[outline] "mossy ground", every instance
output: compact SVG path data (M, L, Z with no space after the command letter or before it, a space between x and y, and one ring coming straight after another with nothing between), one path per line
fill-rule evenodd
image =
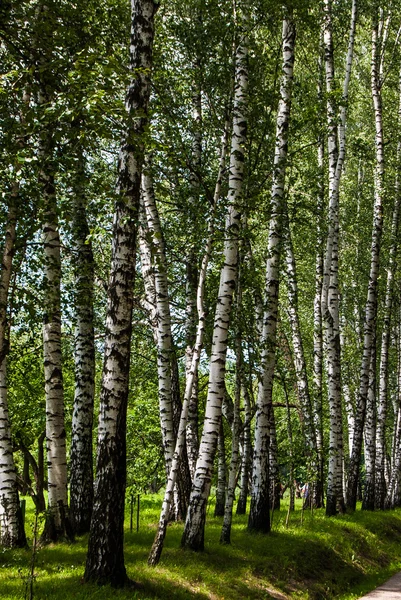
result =
M301 512L300 500L286 529L285 522L287 512L285 502L281 511L275 513L272 533L267 536L251 535L246 532L247 517L234 517L231 546L219 545L221 519L212 517L212 506L207 520L205 552L196 554L179 548L183 524L173 524L169 526L161 562L157 568L148 568L146 560L154 536L161 500L157 495L141 498L140 527L138 532L129 533L128 511L125 545L125 558L128 576L140 585L136 592L132 589L118 590L83 583L87 538L78 538L74 544L63 543L42 548L37 552L34 585L34 600L78 600L135 599L145 600L153 598L182 600L192 598L200 600L261 600L267 598L329 599L334 598L350 599L358 597L377 586L401 568L401 511L371 513L358 511L353 515L346 515L328 519L322 510ZM12 551L0 550L0 600L24 600L31 555L29 550ZM33 509L29 501L26 522L27 534L32 538Z

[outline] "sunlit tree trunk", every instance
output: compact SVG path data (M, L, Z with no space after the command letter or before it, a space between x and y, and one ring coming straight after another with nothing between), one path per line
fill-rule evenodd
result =
M374 510L375 506L375 470L376 448L376 357L376 350L375 345L372 349L372 356L369 374L369 384L366 405L366 416L364 432L364 447L365 469L365 476L362 509L367 510Z
M235 63L235 78L233 122L229 174L228 209L226 220L224 251L224 265L221 272L213 330L208 390L203 431L191 494L189 507L182 542L183 546L196 550L202 550L204 546L204 530L206 514L206 506L210 491L213 465L221 418L221 410L225 389L225 373L228 331L231 315L232 300L237 278L238 254L238 237L240 226L240 213L244 167L244 150L247 122L246 118L248 73L247 62L248 49L246 35L241 35L236 48Z
M95 373L95 351L93 313L94 262L86 213L85 183L86 179L84 160L81 150L77 165L76 181L73 190L73 225L75 296L75 349L74 353L75 371L75 390L71 432L70 471L70 513L73 530L79 535L89 532L93 501L93 460L92 437Z
M282 73L276 128L276 140L271 197L271 214L269 226L266 272L266 281L261 341L261 370L258 391L252 476L251 504L248 525L249 531L258 531L266 533L270 531L269 503L270 486L269 461L269 452L272 418L273 414L272 402L273 380L275 365L276 341L280 263L283 229L283 221L285 209L284 189L288 144L288 131L290 114L294 59L295 29L291 12L287 11L283 20L282 37L282 50L283 54Z
M16 471L13 455L13 451L11 439L11 431L8 412L7 391L7 375L6 358L8 353L9 337L7 318L8 297L16 235L17 211L17 200L19 192L19 183L14 182L10 193L5 238L0 277L0 545L5 548L22 547L26 545L26 540L19 500Z
M160 417L165 461L166 475L167 479L171 469L181 410L181 406L177 359L172 335L167 262L163 232L155 199L149 161L146 165L146 169L142 176L142 198L146 220L147 231L151 239L151 246L150 250L153 267L155 310L154 335L157 346L157 359ZM179 473L174 504L175 518L180 519L185 517L190 488L190 477L186 449L181 454Z
M113 225L112 253L106 317L106 333L102 384L99 413L97 461L94 502L84 580L121 587L127 582L123 550L126 471L126 416L128 395L135 259L137 224L144 148L143 135L147 122L147 114L150 91L150 77L154 31L154 16L158 6L153 0L131 0L131 27L130 60L132 79L127 91L126 106L128 113L128 125L120 148L118 190Z
M235 346L236 355L235 372L235 385L234 406L232 431L231 457L230 461L227 486L227 491L225 500L223 524L220 539L220 543L227 544L231 543L231 533L233 506L235 499L235 490L237 479L240 444L240 431L241 425L240 412L242 379L243 375L242 342L241 316L242 303L241 261L240 263L238 277L236 300L236 326L237 326Z
M335 83L334 74L334 49L333 51L331 0L324 0L324 23L323 32L327 101L329 184L328 230L324 260L321 304L325 346L327 361L329 409L330 417L329 456L326 513L329 516L344 510L343 473L343 441L341 395L341 373L340 350L338 270L339 212L339 189L345 156L345 137L346 109L353 54L356 20L356 0L352 5L351 21L348 46L339 125L337 123L337 112L334 96Z
M377 304L377 289L379 273L379 263L383 223L384 142L383 137L381 83L379 68L381 49L379 34L378 12L376 8L373 22L372 39L371 87L374 110L376 162L374 176L374 200L370 271L364 321L363 338L363 352L360 375L360 379L355 418L354 440L349 470L347 497L347 507L351 510L355 510L361 457L363 434L366 412L366 406L369 388L369 373L371 362L375 358L374 347L376 336ZM371 368L376 369L375 364Z

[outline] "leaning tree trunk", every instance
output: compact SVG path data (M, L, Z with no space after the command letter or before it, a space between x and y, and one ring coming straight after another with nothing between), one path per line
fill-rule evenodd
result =
M338 270L339 206L339 189L345 156L345 138L346 108L353 55L356 21L356 0L353 0L349 38L339 126L337 124L337 111L334 99L334 56L332 30L331 0L325 0L324 11L324 28L323 32L327 99L329 183L328 231L324 261L321 304L325 346L327 359L329 409L330 417L329 457L326 514L330 516L344 510L343 477L343 441L341 395L341 373L340 350ZM339 139L338 147L337 134Z
M364 426L366 413L366 406L369 388L369 375L371 362L375 356L373 349L376 337L377 305L380 249L382 236L383 222L383 208L384 148L382 116L381 85L379 70L379 64L381 51L379 40L379 23L376 9L373 23L372 38L371 86L375 121L375 138L376 162L374 176L374 201L370 272L364 322L363 349L358 396L355 417L354 440L350 462L347 493L347 507L351 510L355 510L356 505ZM371 368L376 369L375 364Z
M78 160L73 202L73 224L75 299L75 331L74 336L75 390L72 420L70 462L70 509L71 521L74 532L80 535L89 532L93 503L93 460L92 437L95 373L95 351L93 313L94 262L91 242L88 238L89 234L86 212L84 157L81 150Z
M239 210L241 202L244 167L244 151L247 121L246 117L248 76L247 59L248 51L246 33L238 42L235 59L235 82L232 137L229 174L228 209L226 221L226 239L224 245L224 264L221 271L213 331L208 389L204 425L185 527L182 539L182 545L195 550L204 550L204 530L206 515L206 506L210 491L213 465L221 417L221 411L225 388L225 376L228 330L230 322L233 295L237 279L238 253L238 237L241 219Z
M261 339L261 374L258 391L252 478L251 504L248 525L249 531L270 532L269 501L270 485L269 464L270 428L271 424L273 381L275 362L280 264L284 214L285 210L284 189L288 143L288 131L290 115L293 74L295 37L295 28L290 10L283 19L282 40L283 63L280 91L280 98L277 115L276 143L274 160L273 181L271 193L271 215L269 226L266 272L265 303Z
M206 313L204 299L206 275L212 249L214 226L214 214L220 194L222 172L225 164L226 146L224 134L220 166L215 190L213 211L209 226L208 237L200 271L196 297L198 320L195 343L191 353L191 368L187 371L185 391L176 443L171 468L168 479L157 531L148 559L148 564L154 566L158 564L161 556L168 520L173 499L173 491L176 483L181 455L186 450L186 441L187 421L195 380L197 376L205 329Z
M148 121L147 116L150 91L150 77L154 31L154 16L158 6L153 0L132 0L132 19L130 48L132 80L127 90L126 103L128 114L128 126L120 149L119 166L118 195L114 217L111 268L109 280L103 374L99 414L97 463L94 502L84 580L121 587L127 583L123 549L126 472L126 417L129 386L129 377L136 239L139 201L144 148L143 135Z
M21 510L20 510L16 470L14 460L8 411L6 374L7 376L6 359L8 351L9 337L7 317L8 296L16 234L17 210L17 200L19 192L19 185L15 182L11 191L7 219L7 224L0 277L0 545L5 548L22 547L26 546L26 540Z
M154 193L152 177L150 171L151 165L148 159L146 169L142 176L142 200L148 235L150 239L150 252L153 267L154 295L155 308L154 335L157 346L157 359L160 418L166 470L166 478L168 478L171 468L181 412L181 405L177 358L174 346L171 323L170 305L167 260L163 233ZM177 482L174 506L174 514L176 521L185 518L191 483L186 449L182 452Z

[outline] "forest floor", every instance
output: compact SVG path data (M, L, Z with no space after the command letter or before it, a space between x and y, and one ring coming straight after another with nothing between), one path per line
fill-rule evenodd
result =
M64 543L39 549L35 558L33 596L34 600L126 600L147 600L154 599L182 600L192 598L199 600L260 600L270 598L284 600L288 598L311 599L355 599L373 589L401 569L401 510L369 513L358 510L355 514L326 518L323 510L303 511L299 500L286 528L287 507L284 500L282 511L275 512L272 532L268 536L252 535L246 532L247 518L235 516L232 532L232 546L219 545L221 519L212 517L214 506L210 505L205 537L205 552L196 554L179 548L183 524L172 524L168 529L161 562L155 569L147 566L147 557L155 533L161 501L161 496L141 497L139 531L130 533L128 507L126 520L125 559L128 576L140 585L139 591L117 590L83 583L87 538L78 538L74 544ZM27 594L32 550L0 551L0 600L21 600L31 597ZM32 504L27 500L26 530L31 544L34 517Z

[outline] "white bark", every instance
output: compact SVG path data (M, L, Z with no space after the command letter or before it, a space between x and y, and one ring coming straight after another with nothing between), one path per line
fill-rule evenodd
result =
M269 226L266 271L266 280L262 332L260 340L261 350L261 370L258 391L252 476L251 506L248 524L248 529L264 532L270 531L269 512L269 450L271 430L273 378L275 366L276 336L277 323L280 261L285 206L284 199L284 189L288 140L288 130L290 114L294 59L295 29L292 19L292 14L288 13L283 20L282 37L282 47L283 57L279 104L277 114L276 140L274 161L273 180L271 194L271 216Z
M382 115L381 84L379 72L380 42L378 35L379 27L377 16L375 14L372 31L371 89L374 109L376 161L374 175L374 196L373 219L371 250L371 259L363 333L363 351L360 374L359 388L355 418L354 443L350 463L347 497L347 505L351 510L355 510L364 425L369 387L369 373L371 361L374 354L373 350L376 337L377 301L377 289L379 273L379 263L383 224L383 189L384 167L384 148Z
M221 410L225 387L225 370L228 330L230 322L232 302L237 276L238 250L238 235L240 227L240 211L244 165L244 148L246 132L246 112L247 104L246 97L248 81L247 62L247 38L244 34L239 41L236 52L234 104L229 176L228 209L226 223L226 237L223 254L224 262L221 272L213 332L208 390L203 431L182 542L184 546L199 550L204 547L204 529L206 513L206 505L210 490L213 465L221 417Z
M0 275L0 545L6 548L21 547L26 546L26 540L19 503L16 472L11 439L11 430L8 411L6 375L7 377L6 358L8 351L9 336L7 318L8 295L12 266L12 259L16 236L16 229L17 213L16 206L19 189L18 183L14 183L10 196L6 233L2 259L2 267Z
M339 189L345 156L345 140L346 110L353 55L356 21L356 0L353 0L345 73L340 114L340 122L337 128L337 112L333 93L335 88L334 57L332 34L331 0L325 0L324 9L324 29L323 33L325 54L325 64L327 103L329 182L328 230L324 260L321 307L327 363L330 422L329 457L326 514L331 515L344 510L343 475L343 445L341 395L341 379L339 313L338 263L339 213Z
M130 54L132 79L127 89L126 104L128 115L128 125L120 148L118 190L113 225L112 253L106 317L106 332L102 383L99 413L97 463L94 502L84 580L111 584L116 587L123 587L127 581L123 549L126 470L126 416L129 386L130 355L137 224L144 148L144 133L147 123L154 30L154 17L159 4L151 0L131 0L131 35Z

